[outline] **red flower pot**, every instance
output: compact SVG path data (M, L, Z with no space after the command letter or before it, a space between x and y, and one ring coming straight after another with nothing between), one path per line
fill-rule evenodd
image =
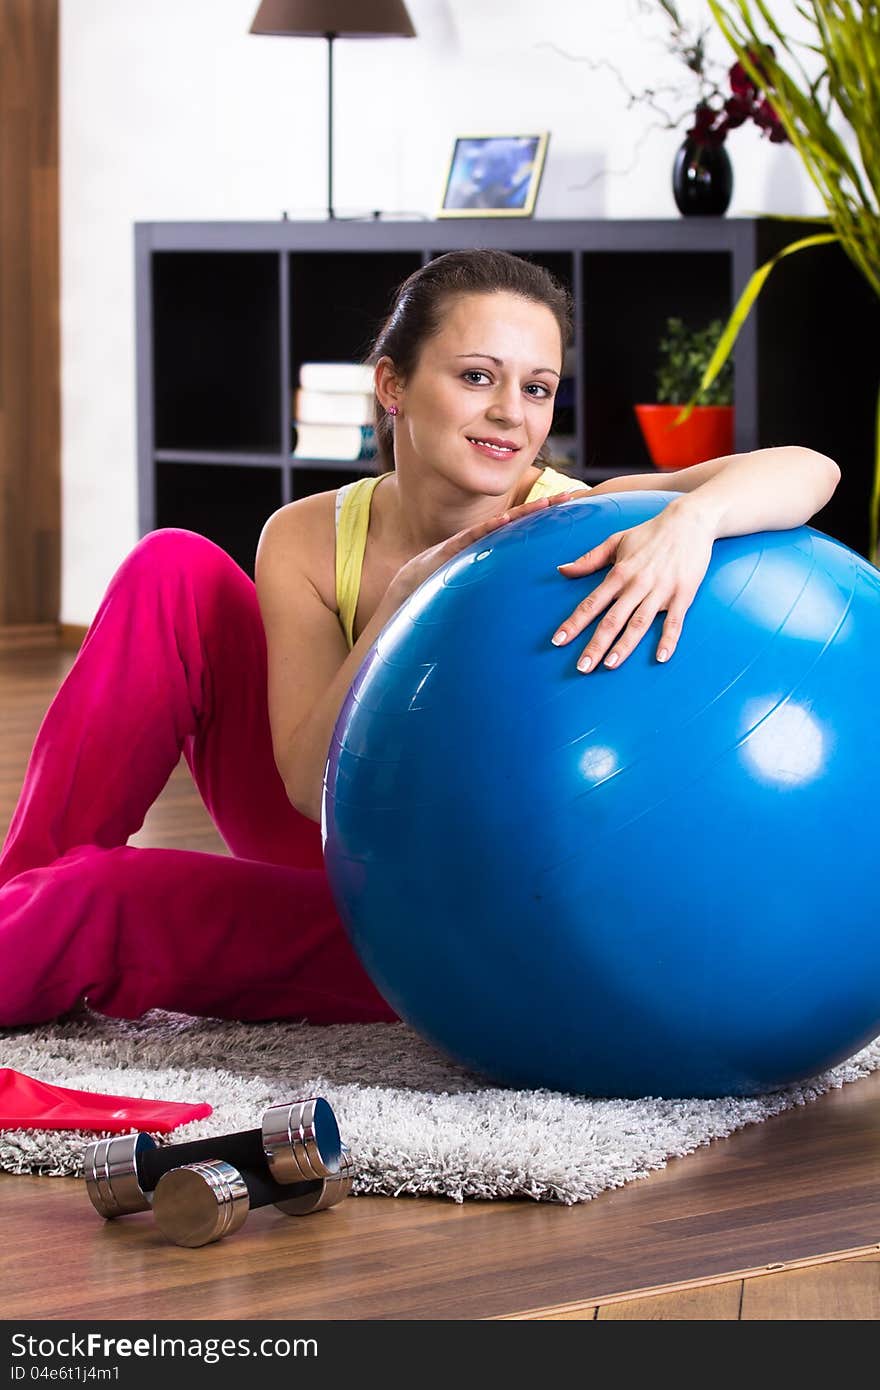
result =
M688 467L712 458L732 454L734 441L734 406L696 406L687 420L676 427L674 422L684 406L671 404L636 404L634 408L643 436L653 462L658 469L675 470Z

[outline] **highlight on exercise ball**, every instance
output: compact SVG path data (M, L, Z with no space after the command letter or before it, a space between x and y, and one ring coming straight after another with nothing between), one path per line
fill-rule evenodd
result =
M622 666L581 676L574 665L592 630L564 648L550 645L554 627L608 570L574 583L559 576L556 565L659 513L674 493L632 492L575 500L521 519L459 555L422 585L382 631L352 685L336 725L326 773L322 824L328 877L354 947L377 986L404 1020L457 1061L502 1084L607 1096L755 1095L814 1075L851 1055L880 1031L880 934L877 930L875 791L880 775L874 692L880 679L880 573L851 549L810 527L719 540L671 661L655 661L663 613Z

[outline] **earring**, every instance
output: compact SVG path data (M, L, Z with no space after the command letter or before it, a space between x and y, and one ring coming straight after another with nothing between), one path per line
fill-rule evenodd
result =
M389 407L389 408L387 413L392 416L397 416L399 412L398 405L393 405Z

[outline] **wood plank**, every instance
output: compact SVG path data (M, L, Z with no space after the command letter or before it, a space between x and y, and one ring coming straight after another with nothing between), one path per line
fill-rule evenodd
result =
M676 1291L645 1298L622 1301L600 1306L597 1311L598 1320L738 1320L743 1285L741 1280Z
M62 623L59 627L60 636L59 643L62 649L77 652L89 629L83 625Z
M599 1306L594 1304L584 1304L573 1308L568 1311L552 1312L534 1320L597 1320L599 1310ZM510 1315L496 1320L524 1320L515 1315Z
M646 1302L659 1296L703 1294L711 1287L735 1284L739 1287L743 1282L770 1277L777 1271L792 1271L851 1262L868 1256L875 1257L880 1249L880 1242L865 1246L832 1252L782 1264L773 1264L746 1270L734 1270L703 1280L682 1281L669 1285L638 1289L595 1300L533 1310L515 1315L516 1320L569 1320L588 1319L602 1306L604 1316L608 1316L607 1309L619 1302ZM827 1276L833 1283L834 1274L831 1270Z
M25 648L40 648L54 651L59 645L59 624L46 622L41 624L11 624L0 626L0 651L15 651Z
M741 1320L880 1320L880 1252L841 1264L821 1265L767 1276L745 1283L741 1313Z

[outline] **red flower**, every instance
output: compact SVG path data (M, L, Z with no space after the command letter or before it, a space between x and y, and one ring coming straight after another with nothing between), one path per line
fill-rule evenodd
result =
M788 138L775 110L770 101L765 96L755 108L752 114L752 118L761 130L769 135L771 143L782 143Z
M696 108L694 125L686 133L688 138L701 145L712 147L716 147L722 144L727 132L727 124L723 118L723 113L718 112L706 103L702 103Z
M745 95L738 93L727 99L724 107L727 126L731 129L744 124L752 114L752 100Z
M739 127L751 118L772 143L784 143L788 137L770 100L762 94L741 63L737 62L731 66L728 74L732 95L726 99L722 108L718 111L706 102L699 103L695 111L693 126L686 132L689 139L706 146L715 147L722 145L729 130ZM773 56L773 49L767 44L759 54L749 51L749 59L766 82L765 69L761 64L762 54Z
M731 90L737 97L745 99L748 103L752 102L757 94L757 87L740 63L736 62L729 70L729 79Z

